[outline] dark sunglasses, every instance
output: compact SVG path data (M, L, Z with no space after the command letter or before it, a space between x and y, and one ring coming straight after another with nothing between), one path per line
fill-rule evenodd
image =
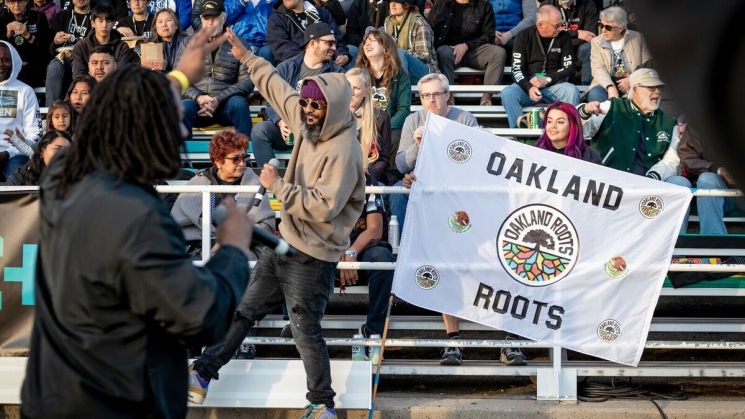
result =
M232 161L232 163L236 165L240 163L241 161L245 162L245 161L248 156L246 153L244 153L237 156L226 156L225 158L226 162L228 160Z
M306 108L309 104L312 109L318 110L326 108L328 105L325 101L313 100L311 100L300 98L298 103L301 107Z
M617 26L605 25L601 23L598 24L599 30L603 30L603 29L609 32L613 30Z

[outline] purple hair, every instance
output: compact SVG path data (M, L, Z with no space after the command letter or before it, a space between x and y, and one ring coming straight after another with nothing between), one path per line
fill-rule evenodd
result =
M581 120L579 113L575 107L569 103L557 101L548 106L545 111L545 116L542 125L543 133L538 140L535 145L540 148L547 150L553 150L552 144L546 133L546 122L549 112L554 109L564 112L568 117L570 128L567 144L564 150L564 155L575 158L582 159L582 152L586 146L583 136Z

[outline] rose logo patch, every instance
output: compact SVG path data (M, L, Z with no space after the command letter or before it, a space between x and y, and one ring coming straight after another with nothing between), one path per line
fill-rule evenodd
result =
M465 211L457 211L448 218L448 224L451 230L456 233L464 233L469 231L473 227L470 223L470 219L468 215Z
M469 143L463 140L455 140L448 145L448 155L450 159L454 162L459 164L467 162L471 158L472 152L471 147Z
M642 215L646 218L651 219L657 217L664 209L664 204L661 198L657 196L647 196L640 201L640 211Z
M429 265L425 265L418 268L416 272L416 282L419 287L425 290L433 289L438 283L440 278L439 274L435 268Z

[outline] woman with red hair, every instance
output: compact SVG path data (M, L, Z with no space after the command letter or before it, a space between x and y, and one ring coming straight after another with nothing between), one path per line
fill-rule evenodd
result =
M598 164L602 164L602 160L599 153L594 149L585 143L580 116L578 112L574 106L565 102L553 102L546 110L543 126L543 133L535 145L540 148L551 151L571 157Z

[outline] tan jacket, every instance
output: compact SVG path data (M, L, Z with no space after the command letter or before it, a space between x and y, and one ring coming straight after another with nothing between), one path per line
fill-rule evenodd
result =
M338 262L342 253L349 247L349 235L362 210L365 198L365 181L361 148L357 138L356 123L350 110L351 90L344 75L335 73L322 74L311 78L316 81L328 102L327 112L318 143L304 142L301 132L303 117L302 109L298 103L299 93L279 76L273 66L263 59L248 52L241 60L248 68L253 82L261 94L272 106L293 131L295 143L284 179L278 177L268 188L281 202L281 216L280 231L284 239L292 246L314 258L330 262Z
M591 58L592 74L593 80L589 88L599 85L605 88L613 83L611 76L613 61L613 57L611 44L603 39L602 35L594 38L591 42ZM625 36L624 34L625 41L623 49L625 61L629 74L640 68L652 68L652 55L642 34L638 32L627 29Z

